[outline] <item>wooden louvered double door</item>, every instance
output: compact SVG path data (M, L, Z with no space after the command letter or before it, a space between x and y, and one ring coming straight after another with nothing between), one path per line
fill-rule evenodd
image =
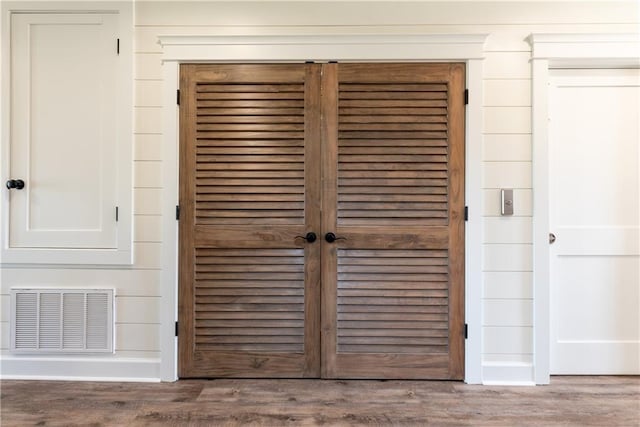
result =
M464 360L464 100L464 64L337 64L216 65L184 64L181 69L179 340L179 377L282 377L463 379Z

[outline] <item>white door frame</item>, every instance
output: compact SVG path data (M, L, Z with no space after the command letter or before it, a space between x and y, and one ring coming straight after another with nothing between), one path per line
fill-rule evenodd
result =
M163 49L163 179L163 229L162 258L163 262L161 311L163 315L160 328L161 361L160 376L163 381L177 380L177 341L174 331L174 323L177 319L178 267L178 229L174 214L178 200L178 164L179 126L176 93L179 87L179 64L189 62L303 62L310 59L319 62L333 61L354 62L427 61L466 62L466 83L471 97L467 106L465 135L466 153L465 202L469 209L465 240L465 317L470 334L465 344L465 382L470 383L481 383L482 327L482 245L483 241L482 220L483 205L482 186L483 67L485 34L467 34L463 35L417 35L395 36L358 35L208 36L160 36L159 41Z
M640 68L640 39L637 34L532 34L529 39L532 49L532 98L533 204L533 223L534 319L534 379L537 384L548 384L550 380L550 319L551 313L550 292L549 248L548 244L549 222L549 185L548 104L549 78L552 69L573 68Z

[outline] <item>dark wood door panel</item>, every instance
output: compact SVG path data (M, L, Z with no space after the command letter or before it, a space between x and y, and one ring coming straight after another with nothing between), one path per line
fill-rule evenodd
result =
M334 232L339 239L332 243L323 242L323 303L322 376L333 378L435 378L462 379L463 373L464 201L464 117L463 110L464 66L459 64L330 64L325 66L323 84L333 103L323 104L325 120L330 124L324 127L323 200L323 230Z
M181 71L181 126L180 203L182 207L180 226L180 319L179 360L181 377L317 377L319 373L319 243L308 243L300 237L319 228L319 168L312 160L318 156L319 117L311 112L319 110L319 69L300 64L293 65L183 65Z

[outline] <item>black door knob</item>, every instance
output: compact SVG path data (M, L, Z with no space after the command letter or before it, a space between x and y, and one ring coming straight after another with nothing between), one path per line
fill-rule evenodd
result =
M11 179L13 180L8 180L6 183L6 187L9 189L15 189L19 190L23 189L25 185L24 181L20 179L16 180Z
M317 235L313 232L309 232L304 236L296 236L296 238L301 238L305 240L309 243L312 243L316 241L317 239Z
M325 239L328 243L332 243L338 240L347 240L346 238L342 237L337 237L333 232L329 232L325 234Z

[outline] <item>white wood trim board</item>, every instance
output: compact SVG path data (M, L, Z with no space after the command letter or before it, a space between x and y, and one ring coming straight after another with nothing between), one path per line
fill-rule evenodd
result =
M159 36L159 42L163 49L164 110L163 175L164 190L163 207L163 262L162 307L164 313L173 313L173 319L166 315L162 322L160 335L162 359L160 377L165 381L177 380L177 341L174 331L174 323L177 318L177 258L178 242L177 223L174 212L178 201L178 112L176 104L176 92L179 86L179 64L183 62L282 62L327 61L360 62L418 61L465 62L467 66L467 87L470 93L470 99L466 112L466 203L469 207L469 219L466 224L465 301L465 315L469 330L465 351L465 382L470 383L482 383L482 248L483 238L482 215L483 210L482 187L483 59L486 34L452 35L434 35L383 36L371 35L318 35L308 36L292 35L270 36Z

